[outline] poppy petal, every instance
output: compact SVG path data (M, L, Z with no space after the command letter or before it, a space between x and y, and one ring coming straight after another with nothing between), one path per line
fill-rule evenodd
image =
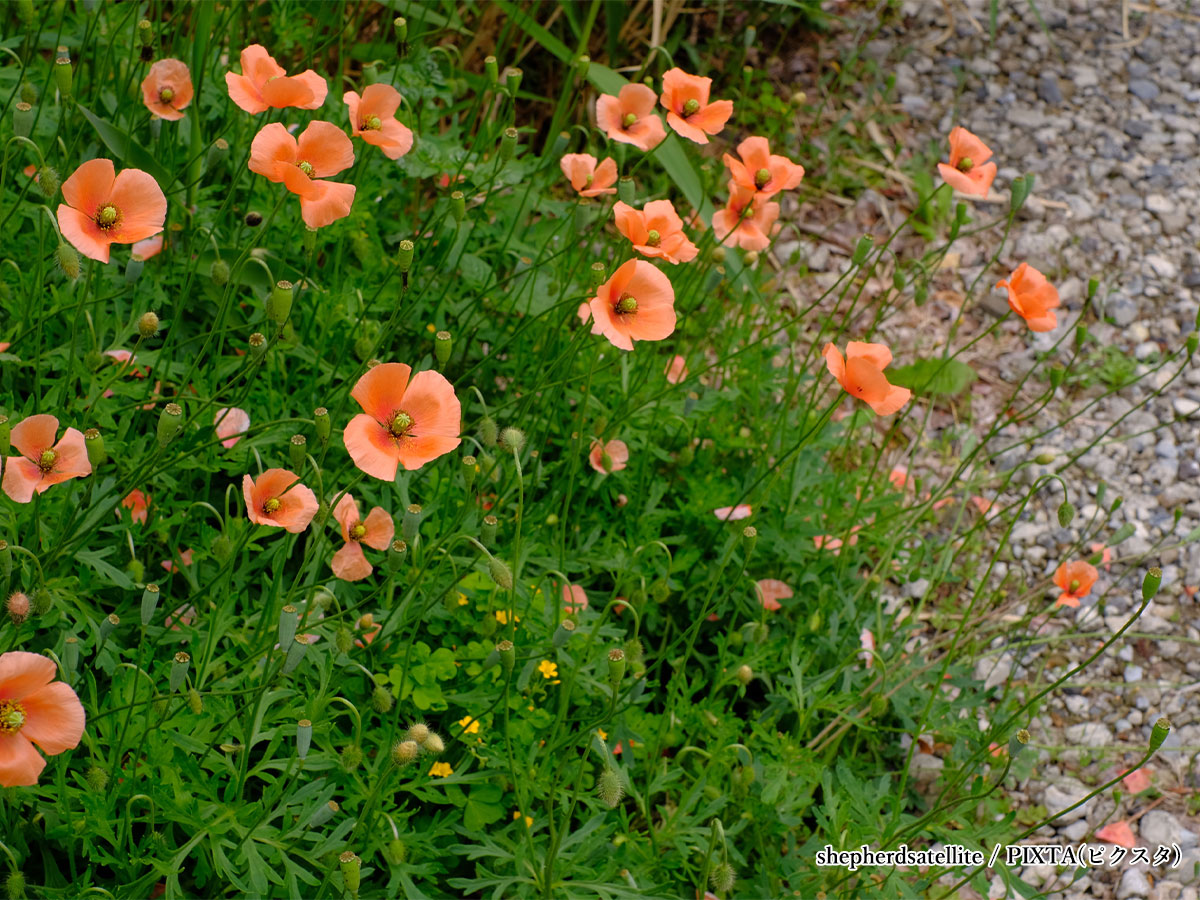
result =
M113 162L107 159L94 159L83 163L63 182L61 190L66 203L90 218L96 215L101 205L111 199L116 174Z
M367 560L360 544L354 540L344 544L333 556L331 566L334 575L344 581L357 581L369 576L373 569L371 563Z
M401 363L382 363L367 370L358 380L351 392L351 396L369 416L382 423L389 421L400 408L400 401L406 393L411 375L411 367Z
M365 473L375 478L390 482L394 481L399 463L400 454L396 443L380 424L370 415L358 414L348 423L343 432L343 439L347 450L356 466Z
M164 194L157 182L149 173L128 167L118 174L113 186L111 201L121 214L119 225L114 229L113 240L122 243L132 243L152 236L163 231L167 209L167 202Z
M321 228L349 215L356 192L355 185L324 181L313 181L316 192L314 197L301 196L300 201L302 218L309 227Z
M0 655L0 699L21 701L50 684L56 675L57 667L52 660L40 654L23 651L11 651Z
M45 759L39 754L30 741L19 733L0 734L0 786L6 787L29 786L36 785L40 774L46 765Z
M11 428L10 443L27 459L37 461L43 452L54 447L59 422L56 417L46 414L38 414L27 417Z
M271 123L260 130L252 140L249 166L250 170L277 183L284 181L283 171L285 167L294 168L297 160L297 142L282 123Z
M307 162L313 167L313 176L317 178L326 178L337 174L354 164L353 144L340 127L328 122L313 121L300 136L297 143L298 158Z
M61 753L78 745L84 731L86 720L84 709L73 689L63 681L49 684L23 699L21 703L26 715L26 720L20 731L20 735L36 743L46 753L52 755Z
M394 521L388 513L380 507L374 507L368 514L364 523L366 531L362 538L362 542L377 550L387 550L390 546L395 534L395 526Z
M225 79L230 99L240 108L247 113L256 114L266 111L269 107L251 80L244 76L231 71L225 73Z

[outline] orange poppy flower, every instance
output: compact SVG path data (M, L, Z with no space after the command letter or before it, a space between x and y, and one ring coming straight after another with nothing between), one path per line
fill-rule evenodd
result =
M272 123L262 128L252 141L249 169L276 183L284 183L288 190L299 196L303 220L309 227L320 228L348 215L356 192L355 185L320 180L336 174L351 166L354 161L353 144L341 129L331 123L315 121L296 140L281 123Z
M163 231L166 213L166 200L162 190L151 175L138 169L126 168L118 175L111 160L94 159L82 164L62 185L63 203L57 207L57 220L63 236L83 255L104 263L108 263L111 243L132 244Z
M131 257L136 260L145 261L156 255L162 251L164 244L164 239L161 233L160 234L135 243L131 249Z
M122 501L121 506L131 511L131 520L136 523L145 524L148 519L148 508L150 501L150 497L139 489L134 488ZM116 515L120 515L119 510Z
M35 742L46 755L57 755L77 746L82 736L86 721L85 711L76 694L67 683L53 681L57 668L54 662L39 654L22 651L11 651L0 655L0 787L35 786L46 761L34 748Z
M592 198L600 195L616 193L615 183L617 179L617 170L615 162L609 157L598 164L596 158L588 154L565 154L560 161L560 167L576 191L583 197Z
M144 103L151 114L159 118L169 120L177 120L183 117L183 110L191 103L194 92L188 66L180 60L171 58L159 60L152 65L141 85Z
M688 371L685 358L680 355L675 355L670 361L667 366L664 373L667 381L672 384L677 384L685 380L688 376Z
M742 141L737 148L740 160L728 154L724 154L724 161L736 183L747 190L757 193L760 198L770 197L782 190L795 189L801 182L805 173L803 167L783 156L770 154L768 140L764 137L751 137Z
M614 346L626 350L633 350L633 341L666 339L674 330L676 323L673 288L667 276L649 263L641 260L629 260L617 269L609 279L598 288L597 295L590 300L593 317L592 333L604 335Z
M298 533L305 530L318 510L319 505L313 492L300 482L299 476L287 469L273 468L264 471L256 481L248 474L244 475L242 486L249 519L252 523L284 528L291 533Z
M238 408L222 408L217 410L214 419L214 428L223 445L226 449L231 448L239 442L250 426L250 416L245 410Z
M345 446L356 466L368 475L386 481L394 481L399 465L411 471L457 448L460 443L461 407L450 382L438 372L427 370L413 375L410 366L398 363L382 363L368 370L357 382L351 393L364 412L355 416L344 429L343 435Z
M648 257L658 257L673 264L690 261L698 255L698 248L684 235L682 221L669 200L649 201L640 212L619 200L614 206L614 214L617 227L621 234L628 239L641 254Z
M194 559L194 551L191 547L180 552L179 556L182 566L187 567L193 565ZM160 560L160 565L169 573L176 571L175 561L172 559Z
M860 634L860 645L862 649L860 656L864 661L866 668L871 668L873 663L876 646L875 638L872 632L868 629L864 628Z
M988 162L993 152L976 136L960 126L955 126L949 135L950 149L950 163L939 163L937 167L944 181L962 193L986 197L997 172L996 163Z
M348 106L352 136L359 137L369 144L380 147L386 157L394 160L404 156L413 147L414 133L394 117L403 97L396 89L384 83L376 83L366 87L361 97L354 91L345 92L343 99Z
M827 549L833 551L834 555L839 555L843 545L848 546L852 546L856 545L858 541L858 537L857 533L863 526L857 525L851 528L849 537L844 543L842 539L831 535L817 535L813 537L814 546L818 549Z
M709 101L712 78L691 75L676 67L664 73L662 80L663 90L659 101L667 111L667 122L678 134L697 143L704 144L709 142L708 136L717 134L722 130L733 112L733 102L729 100Z
M865 401L878 416L886 416L895 413L910 400L911 390L891 385L883 372L893 359L890 350L883 344L851 341L847 345L845 359L832 343L828 343L823 350L828 370L848 393Z
M784 582L776 579L762 579L756 582L756 595L763 608L769 611L776 611L782 608L779 600L788 599L794 596L792 588Z
M644 151L649 151L658 145L666 136L666 131L661 119L653 113L658 97L652 89L642 84L631 83L622 87L618 95L602 95L597 99L596 114L598 127L612 140L633 145Z
M1056 606L1078 607L1080 599L1088 595L1098 576L1097 568L1082 560L1078 560L1061 564L1056 571L1053 580L1062 592L1056 601Z
M1089 545L1093 554L1101 553L1101 558L1100 563L1106 571L1111 571L1112 550L1103 543L1099 542L1093 542Z
M328 89L324 79L311 68L296 76L287 76L285 71L261 45L255 44L243 50L240 56L242 75L227 71L225 78L230 97L236 105L248 113L257 114L271 108L293 107L312 110L320 108L324 103Z
M52 415L40 414L21 420L11 431L11 444L21 455L10 455L5 461L3 476L3 489L15 502L30 503L35 491L40 495L51 486L73 478L86 476L92 472L83 436L77 429L67 428L56 444L55 439L59 424L58 419Z
M565 612L572 613L582 611L588 609L589 603L585 589L578 585L568 584L564 584L562 590L562 594Z
M1010 276L1008 280L1002 280L995 286L1007 289L1009 307L1025 320L1032 331L1045 332L1053 330L1057 325L1057 318L1054 309L1061 305L1057 290L1040 271L1023 262Z
M714 515L720 520L725 521L738 521L750 517L753 512L752 506L748 504L740 504L736 506L718 508L713 510Z
M589 453L589 463L594 470L604 476L626 468L629 457L629 451L627 445L621 440L611 440L603 444L598 440L593 440Z
M342 496L334 510L334 517L340 526L345 545L334 554L331 566L335 576L345 581L356 581L368 577L374 569L362 550L363 543L377 550L384 551L391 545L395 529L393 518L379 506L372 508L365 520L361 519L358 505L351 494L347 493Z
M713 213L712 225L715 236L722 245L728 239L732 245L748 251L762 251L770 245L770 235L780 212L779 203L771 201L756 201L756 192L744 188L735 181L730 181L731 196L726 207Z

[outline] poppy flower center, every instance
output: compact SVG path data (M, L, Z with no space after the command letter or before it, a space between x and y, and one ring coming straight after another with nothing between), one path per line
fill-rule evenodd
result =
M636 312L637 308L637 301L631 294L623 294L618 300L615 307L617 312L621 314L631 314Z
M38 463L40 469L44 472L50 471L53 467L57 459L57 452L52 449L46 449L40 455Z
M682 113L684 117L688 117L697 113L700 109L700 102L694 98L686 101L683 106Z
M633 126L637 122L638 118L636 114L632 113L627 113L623 118L623 127L627 129Z
M364 524L359 523L350 528L350 538L357 541L362 539L365 535L367 530Z
M656 229L649 229L645 245L652 247L658 247L661 241L661 235Z
M586 177L585 186L589 187L593 184L594 180L594 174L589 173Z
M969 157L964 157L958 162L957 168L961 171L965 172L969 171L973 168L974 164L973 160Z
M20 704L12 700L0 700L0 734L12 734L20 730L26 720L26 713Z
M281 501L277 498L268 498L263 504L263 510L265 514L270 515L278 511L281 507Z
M379 116L373 115L367 115L361 123L360 130L366 130L377 131L381 129L382 122Z
M413 423L412 417L404 411L398 411L393 418L388 430L395 437L401 437L412 427Z
M106 204L97 212L96 221L100 228L105 229L111 228L118 224L121 217L120 212L113 204Z
M315 170L311 163L302 160L297 163L298 168L307 176L312 177Z
M1077 579L1073 579L1069 584L1069 592L1074 593L1078 591L1080 587L1080 581Z
M175 93L173 89L169 87L163 87L159 93L159 99L164 103L169 103L174 99Z
M771 174L769 170L764 167L756 172L755 177L755 184L760 189L768 185L771 179Z

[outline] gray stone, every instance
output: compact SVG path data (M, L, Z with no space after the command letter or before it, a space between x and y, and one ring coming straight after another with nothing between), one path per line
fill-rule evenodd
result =
M1068 742L1086 747L1102 747L1111 744L1113 738L1111 730L1104 724L1097 722L1085 722L1066 727L1065 735Z
M1043 802L1050 816L1068 809L1054 820L1054 825L1061 826L1069 824L1084 817L1096 801L1095 796L1075 809L1071 809L1091 792L1082 785L1070 779L1065 779L1060 782L1047 787L1043 798Z
M1048 104L1057 105L1062 103L1064 99L1056 76L1051 73L1043 73L1039 79L1037 88L1039 97Z
M1158 97L1160 93L1158 86L1154 82L1147 79L1138 78L1130 81L1128 85L1130 92L1139 98L1147 102L1151 101Z
M1135 867L1125 868L1115 894L1118 900L1126 900L1126 898L1147 897L1151 891L1151 886L1143 870Z
M1133 683L1141 681L1143 676L1143 670L1141 666L1131 664L1125 667L1124 680L1128 683Z

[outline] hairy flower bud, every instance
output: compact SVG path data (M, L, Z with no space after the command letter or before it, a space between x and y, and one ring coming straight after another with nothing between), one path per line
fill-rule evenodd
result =
M616 808L625 794L623 779L617 770L606 766L597 780L597 792L601 800L610 808Z
M501 431L498 438L500 446L504 449L515 454L519 455L524 446L526 439L524 432L517 428L509 426Z
M480 421L478 429L478 436L481 443L486 447L495 447L498 436L498 427L494 419L490 416L485 415Z
M64 276L73 281L79 277L81 269L78 253L68 243L60 242L57 246L55 252L55 259L57 264Z
M392 694L386 687L376 684L372 691L371 698L371 703L372 707L377 713L384 714L388 713L392 708L394 701Z
M14 625L19 625L26 621L29 615L31 607L29 598L24 592L16 591L9 596L6 606L10 618Z
M137 327L140 336L144 339L152 338L158 334L160 322L158 316L152 311L148 311L139 318Z
M488 565L489 567L489 573L493 581L503 590L511 590L513 586L513 575L511 569L504 563L494 557L490 557Z
M418 757L420 750L420 746L413 740L408 739L396 742L392 749L391 753L394 764L400 767L406 766L414 762Z
M214 284L219 287L225 286L229 281L231 274L229 265L223 260L219 258L214 260L210 267L210 277Z

